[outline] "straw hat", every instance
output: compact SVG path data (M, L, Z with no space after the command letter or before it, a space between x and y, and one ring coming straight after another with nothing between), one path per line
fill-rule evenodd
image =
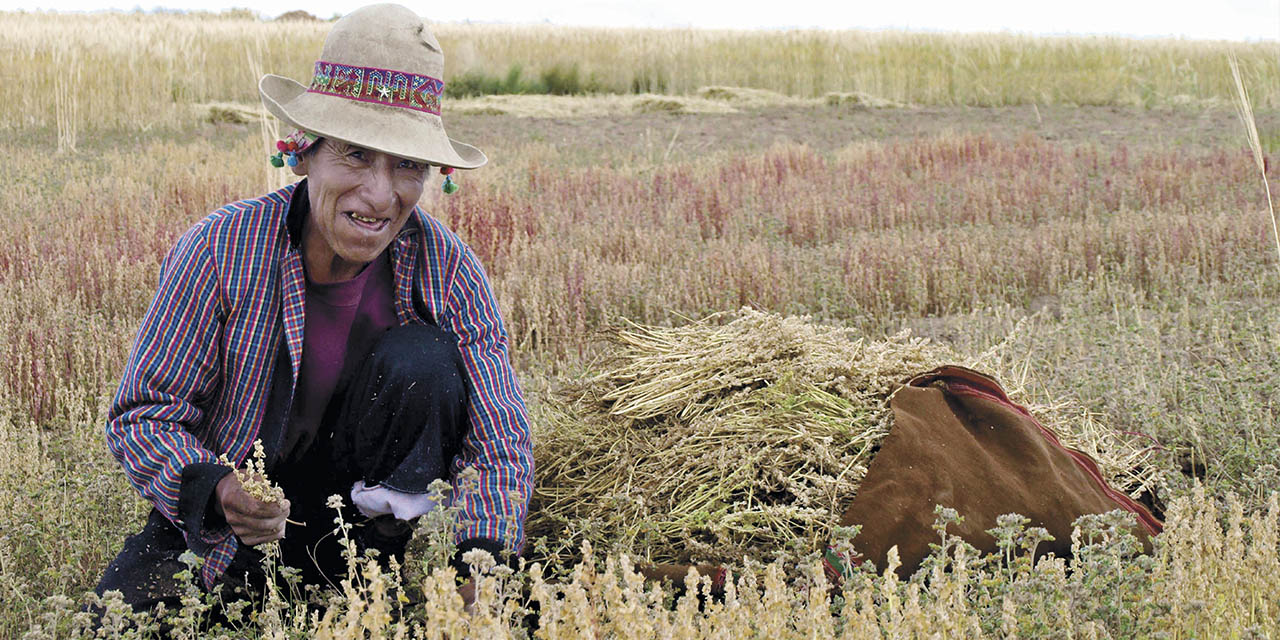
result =
M309 87L282 76L267 74L260 79L259 90L264 106L283 122L321 137L329 137L392 155L436 165L468 169L481 166L488 160L478 148L448 138L439 113L443 91L443 50L422 19L409 8L392 4L379 4L360 8L336 22L326 39Z

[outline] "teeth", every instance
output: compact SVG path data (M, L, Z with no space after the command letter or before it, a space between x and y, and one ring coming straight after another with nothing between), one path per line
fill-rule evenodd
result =
M370 224L377 223L379 220L375 218L370 218L358 215L359 214L349 213L350 217L360 222Z

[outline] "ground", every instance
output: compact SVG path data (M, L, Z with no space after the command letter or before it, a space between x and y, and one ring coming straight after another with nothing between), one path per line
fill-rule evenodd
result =
M1198 148L1244 147L1240 119L1230 107L1210 109L1172 108L1150 109L1110 106L1028 106L991 108L939 107L868 109L819 106L794 108L770 108L727 114L626 114L568 119L550 118L514 118L497 115L469 115L448 121L449 134L456 139L474 142L480 148L501 148L520 143L548 143L590 152L592 148L655 145L677 158L716 152L763 150L776 143L799 143L828 152L859 141L882 141L968 132L1015 138L1026 134L1061 143L1088 142L1107 145L1168 146ZM1280 119L1259 113L1259 128L1264 129Z

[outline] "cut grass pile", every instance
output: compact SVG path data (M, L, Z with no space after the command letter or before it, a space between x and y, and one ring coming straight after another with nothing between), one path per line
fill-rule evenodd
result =
M653 562L739 564L744 557L767 559L822 548L859 486L880 442L892 427L888 398L911 375L963 359L943 345L905 333L870 341L845 328L815 324L805 317L785 316L745 308L735 314L718 314L683 326L664 328L628 324L608 331L613 348L597 374L565 385L537 441L537 483L528 526L530 537L555 540L555 546L535 546L535 555L566 563L585 539L598 549L623 549ZM1040 411L1063 436L1064 443L1093 454L1114 484L1135 493L1153 490L1158 478L1145 450L1065 406Z

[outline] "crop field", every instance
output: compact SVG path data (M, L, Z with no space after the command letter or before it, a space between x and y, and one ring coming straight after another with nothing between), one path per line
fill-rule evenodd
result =
M790 558L743 560L723 601L646 587L630 566L645 553L622 545L575 547L566 565L483 570L476 611L464 613L449 570L439 568L441 520L426 522L399 576L353 560L349 581L311 599L274 594L215 632L200 619L207 604L197 589L172 623L176 637L861 637L1280 638L1280 264L1267 197L1237 114L1227 53L1237 55L1252 98L1269 180L1280 181L1280 50L1276 44L852 32L711 32L440 25L450 85L443 113L451 137L483 148L491 163L459 177L462 191L447 197L430 188L421 205L458 232L481 256L500 300L538 443L562 420L561 391L598 372L618 326L672 327L748 307L883 340L905 331L1000 379L1019 401L1153 442L1148 457L1167 527L1150 555L1140 555L1114 515L1082 520L1073 559L1031 558L1029 533L1013 518L1000 524L1005 553L978 557L956 539L940 535L938 550L911 579L866 568L831 593L812 549L789 549ZM0 638L80 638L87 595L126 536L139 530L150 507L132 491L103 441L105 413L166 252L186 227L223 204L285 184L288 176L266 163L275 124L262 120L254 88L261 72L306 78L329 23L261 22L242 16L0 14L0 407ZM146 637L159 632L121 620L114 637Z

